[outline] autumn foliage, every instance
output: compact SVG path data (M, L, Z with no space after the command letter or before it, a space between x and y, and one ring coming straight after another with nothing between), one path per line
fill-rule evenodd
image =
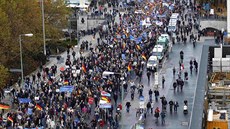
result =
M22 36L22 48L24 68L24 72L28 74L32 70L34 70L41 62L41 58L39 55L43 52L42 18L42 14L40 0L1 0L0 5L0 56L1 64L8 68L20 68L20 63L19 36L20 34L33 33L33 37L26 37ZM46 38L50 40L56 40L62 38L62 34L61 29L65 28L67 24L67 20L66 18L69 14L69 10L66 6L64 0L56 0L56 3L52 0L44 0L45 23L46 33Z

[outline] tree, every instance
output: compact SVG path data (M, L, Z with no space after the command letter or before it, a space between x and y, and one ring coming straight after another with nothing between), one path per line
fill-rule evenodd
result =
M45 5L45 18L46 30L46 34L47 38L49 38L53 40L60 40L58 39L62 38L63 34L61 30L61 29L66 28L68 23L67 18L70 14L70 9L66 7L65 0L55 0L57 1L51 0L46 0Z
M9 77L9 72L7 68L2 65L0 65L0 88L3 88L6 84L7 81Z
M0 8L0 30L3 30L1 31L0 32L0 52L1 50L0 55L0 59L8 58L7 57L7 51L6 49L8 48L10 39L11 36L10 31L9 21L8 21L6 13ZM1 60L2 63L5 63L6 60Z
M8 25L9 26L6 31L10 33L9 36L5 37L6 38L10 38L4 44L6 45L4 46L0 46L4 53L6 53L6 58L1 59L6 61L5 65L10 65L18 59L19 61L19 35L22 34L29 33L33 33L34 35L35 36L29 38L23 37L22 43L23 49L25 45L26 46L28 50L35 51L37 51L42 42L41 37L43 36L38 36L42 34L41 19L39 18L40 14L40 8L37 3L38 2L27 0L22 0L18 1L12 0L1 0L0 8L5 14L5 18L7 19ZM0 26L3 26L2 23ZM38 46L38 47L34 47L34 46Z
M27 70L32 70L32 68L37 66L33 64L40 64L39 61L34 58L34 54L39 53L43 50L42 21L42 13L40 4L39 0L1 0L0 5L0 30L1 28L0 37L0 59L2 64L10 68L20 67L20 59L19 52L20 54L19 45L19 34L33 33L35 35L32 37L22 37L22 43L23 61L25 68L25 73L28 73ZM44 0L45 14L46 37L53 39L59 39L61 36L61 30L67 25L67 21L66 16L69 15L69 11L64 2L64 0L55 0L57 1L49 0ZM25 64L26 63L32 63L30 64Z

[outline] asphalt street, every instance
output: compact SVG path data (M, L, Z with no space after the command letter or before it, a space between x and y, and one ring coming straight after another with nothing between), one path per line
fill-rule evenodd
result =
M172 99L174 101L178 101L179 105L177 113L173 112L172 115L169 111L169 106L167 106L166 119L166 123L163 125L155 123L155 119L154 115L148 114L145 122L145 129L187 129L190 120L191 114L191 110L193 106L194 93L196 86L197 76L194 69L193 74L189 74L189 78L187 82L186 81L184 86L183 91L174 91L172 86L173 82L176 78L173 78L172 68L175 66L178 71L179 67L179 53L182 49L184 52L184 62L185 70L189 71L189 61L195 59L198 63L198 67L199 65L200 57L202 52L203 40L205 38L201 38L201 40L194 49L192 43L182 44L178 44L173 45L172 52L170 52L169 57L164 63L160 71L159 80L160 85L159 88L160 96L165 96L168 102ZM139 118L136 115L136 110L140 107L139 100L139 96L136 89L134 101L131 101L130 92L127 93L123 102L123 108L127 101L130 101L131 103L130 113L126 113L126 110L122 110L122 119L120 123L122 129L130 129L137 123ZM154 77L152 74L149 85L148 82L146 72L146 68L143 74L141 83L144 85L143 96L144 94L146 103L149 99L148 91L150 89L155 90L154 83ZM79 47L81 42L87 40L92 42L93 47L97 46L97 41L98 33L95 39L90 35L85 36L80 39L80 43L74 47L74 51L76 51L76 55L77 59L80 56L79 51ZM57 63L56 57L50 59L50 62L45 65L50 68L54 64L58 65L57 66L58 71L57 75L61 74L59 70L61 67L65 67L65 63L61 62ZM183 114L183 103L185 99L188 100L188 107L189 113L186 115ZM164 90L161 86L161 78L163 74L165 78L165 87ZM11 96L7 95L3 101L10 104ZM59 55L64 59L61 60L65 61L67 57L67 51ZM161 108L161 101L157 102L154 102L154 110L157 106ZM119 23L119 18L118 15L115 19L115 22ZM89 53L89 51L83 53L83 56L87 56ZM37 71L33 72L37 74ZM72 50L69 52L72 53ZM58 79L58 77L55 78Z
M189 66L189 61L195 59L198 63L198 70L199 68L199 63L202 51L203 42L205 38L201 36L201 40L197 42L195 49L192 43L187 42L185 45L182 43L178 43L174 44L172 50L169 54L169 58L164 61L163 66L159 71L160 71L158 80L160 85L159 85L158 89L160 93L160 97L164 95L169 103L170 100L174 101L178 101L179 105L177 112L170 113L169 109L169 105L167 105L166 119L165 120L166 122L163 126L160 122L156 124L154 114L148 114L144 123L144 128L147 129L187 129L191 118L191 110L193 106L193 99L195 98L194 93L196 88L197 80L197 74L194 69L192 74L190 74ZM130 113L128 113L124 109L122 113L123 117L121 124L123 129L130 129L136 125L136 123L140 123L139 118L140 117L136 117L136 112L139 107L140 109L140 104L139 95L136 89L135 97L133 101L131 101L131 95L129 91L124 100L123 107L127 101L130 101L132 106L131 105ZM173 68L174 66L178 72L179 67L180 51L183 50L184 54L184 59L183 63L185 68L182 73L182 78L186 69L189 74L188 81L186 81L184 86L183 91L175 91L174 93L173 87L173 83L177 77L173 77ZM155 78L153 74L150 80L150 83L148 83L146 68L143 73L141 84L145 85L144 86L143 93L145 100L145 106L149 99L148 91L151 89L154 91L157 88L154 86ZM188 114L184 116L183 112L184 100L188 100ZM157 107L161 108L161 101L157 101L159 102L154 102L153 111ZM163 75L166 81L165 82L165 86L163 89L161 86L161 81ZM197 31L193 29L193 33L197 35ZM136 85L138 85L139 81L136 81ZM154 93L153 95L153 101L154 99ZM184 15L187 11L186 9Z
M184 62L185 70L189 71L189 63L190 59L196 59L199 63L202 48L202 44L199 43L194 49L192 43L187 43L186 45L180 44L175 44L173 47L172 51L169 55L169 57L165 62L161 70L159 77L159 82L160 84L162 75L165 77L165 85L164 89L160 85L158 89L160 93L160 96L165 96L168 102L172 99L174 101L178 101L179 105L178 111L179 112L170 114L169 111L169 105L167 108L166 122L165 125L157 124L155 124L155 119L154 115L148 114L145 123L145 128L147 129L151 128L164 129L164 128L171 129L184 129L188 128L191 112L190 112L186 115L183 114L183 103L185 99L188 100L188 106L189 110L193 107L192 103L194 98L195 86L196 88L197 73L196 75L194 70L193 72L195 73L191 74L189 73L189 78L187 82L185 82L185 87L184 85L183 91L174 91L172 86L173 82L176 78L173 77L172 67L176 67L177 71L179 68L179 53L182 49L184 52ZM131 105L130 113L126 113L125 109L123 112L124 116L125 116L123 120L125 121L124 124L123 128L126 129L130 129L130 127L134 125L138 121L139 117L136 117L136 112L140 105L139 102L139 96L137 92L136 91L134 101L132 101L131 100L130 93L128 93L123 103L124 104L128 101L132 102L132 107ZM146 70L143 74L141 83L144 85L143 95L145 96L145 101L149 100L148 90L150 89L154 90L154 79L153 75L150 80L150 84L149 85L147 79ZM157 106L161 108L161 102L159 101L154 103L154 110ZM130 122L125 122L128 121Z

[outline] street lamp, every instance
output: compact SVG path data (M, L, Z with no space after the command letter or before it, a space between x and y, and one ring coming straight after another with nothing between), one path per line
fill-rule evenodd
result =
M45 36L45 24L44 11L44 4L43 0L41 0L42 16L42 20L43 34L43 41L44 53L45 57L46 55L46 42L45 39L46 41Z
M22 42L22 36L31 37L34 35L31 33L27 33L29 34L20 34L19 37L20 51L20 56L21 70L21 82L22 86L24 82L24 78L23 67L22 54L22 44L21 46Z

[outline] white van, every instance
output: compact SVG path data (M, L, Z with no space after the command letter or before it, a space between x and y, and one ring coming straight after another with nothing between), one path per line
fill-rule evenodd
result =
M171 19L170 18L169 23L177 23L177 19Z
M161 34L161 37L164 37L168 39L169 42L170 40L170 36L169 35L165 33L166 34Z
M172 13L171 17L170 18L170 19L174 19L179 20L179 13Z
M147 63L147 69L150 70L155 70L158 63L157 57L155 56L150 56Z
M152 56L156 56L159 60L160 61L163 59L165 50L164 49L163 45L155 45L155 46L152 51Z
M173 22L169 23L168 27L166 28L168 28L168 32L175 32L177 29L177 23L176 22Z

